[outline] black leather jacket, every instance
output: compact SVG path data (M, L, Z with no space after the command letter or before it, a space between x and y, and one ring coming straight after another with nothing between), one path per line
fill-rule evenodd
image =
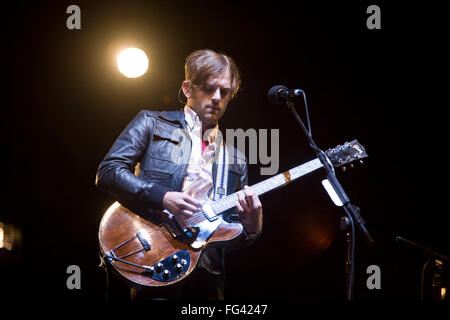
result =
M184 110L160 112L143 110L132 120L118 137L98 168L96 179L96 185L106 191L124 206L137 213L145 214L154 209L162 209L162 199L167 191L181 191L191 151L191 140L187 132L187 124L184 118ZM247 170L247 162L243 154L234 149L234 161L230 161L228 174L227 195L243 188L248 179ZM202 266L212 273L223 273L223 253L208 247L198 265ZM214 187L217 168L217 163L213 163L213 177Z

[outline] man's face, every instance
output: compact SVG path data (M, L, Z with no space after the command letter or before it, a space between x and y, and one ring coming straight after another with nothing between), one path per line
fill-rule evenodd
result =
M217 75L210 76L202 86L193 86L190 97L188 99L188 106L192 108L199 116L202 121L204 127L211 127L215 126L224 113L231 98L231 76L229 70L227 70Z

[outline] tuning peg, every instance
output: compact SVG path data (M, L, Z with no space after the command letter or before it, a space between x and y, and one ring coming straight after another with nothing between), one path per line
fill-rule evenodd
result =
M360 165L364 165L364 164L363 160L359 160Z
M342 168L343 173L344 172L345 172L347 168L344 166Z
M352 163L350 163L350 168L354 168L354 164Z

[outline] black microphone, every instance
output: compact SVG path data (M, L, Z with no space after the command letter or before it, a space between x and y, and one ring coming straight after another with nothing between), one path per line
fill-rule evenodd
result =
M293 99L294 97L299 96L300 96L303 91L300 89L288 89L287 87L280 85L276 85L278 86L274 86L268 91L267 96L270 102L274 103L275 104L279 104L287 100L289 101Z

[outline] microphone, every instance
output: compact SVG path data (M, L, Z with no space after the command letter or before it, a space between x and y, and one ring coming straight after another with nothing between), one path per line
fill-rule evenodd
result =
M276 85L278 86L274 86L268 91L267 96L270 102L274 103L275 104L279 104L287 100L289 101L293 99L294 97L299 96L300 96L303 91L300 89L289 89L286 87L282 85Z

